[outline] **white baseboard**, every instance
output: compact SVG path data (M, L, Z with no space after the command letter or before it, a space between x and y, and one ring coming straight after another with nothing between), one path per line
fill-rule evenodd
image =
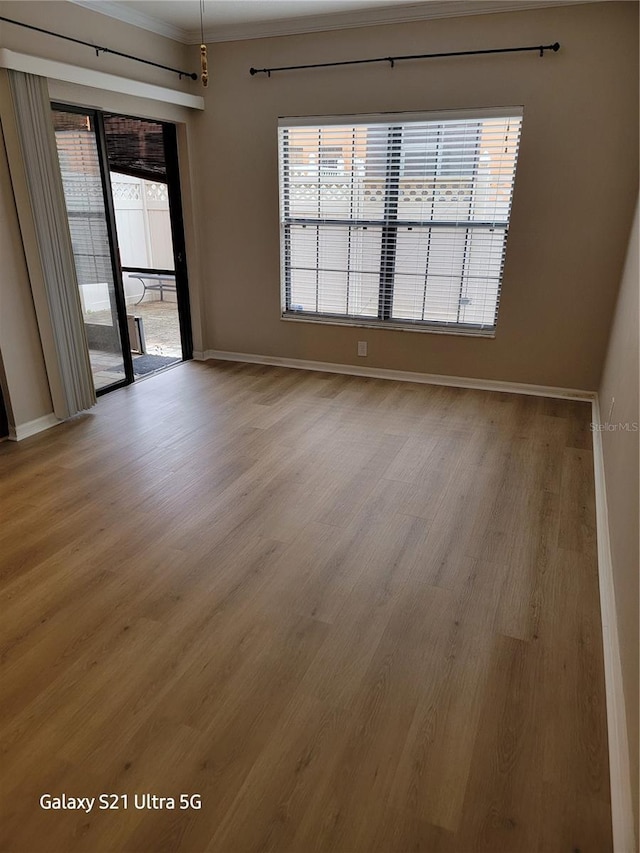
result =
M9 429L9 439L15 441L19 441L57 425L62 422L52 413L16 426Z
M613 836L613 848L616 853L636 853L635 839L626 715L616 611L612 561L611 556L602 436L601 432L593 430L593 445L599 582L605 677ZM592 402L592 419L594 424L600 423L600 410L597 396Z
M511 382L422 373L389 369L286 358L244 353L213 350L207 350L203 352L194 352L193 358L200 361L215 360L233 361L278 366L290 368L410 382L437 385L520 394L587 401L591 401L596 397L595 392L580 390Z

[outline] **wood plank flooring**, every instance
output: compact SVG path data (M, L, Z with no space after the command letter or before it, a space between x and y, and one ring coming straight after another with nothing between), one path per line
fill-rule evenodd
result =
M12 853L312 853L605 853L612 850L604 687L597 577L590 407L584 403L227 363L187 364L101 399L95 411L23 442L0 444L1 794L0 849ZM75 797L128 794L128 809L42 810L38 799L45 793ZM134 794L201 795L202 809L136 809Z

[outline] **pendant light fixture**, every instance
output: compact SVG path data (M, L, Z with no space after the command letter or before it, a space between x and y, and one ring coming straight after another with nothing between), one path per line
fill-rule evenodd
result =
M204 88L208 87L208 81L209 77L208 70L208 66L207 45L205 44L204 33L204 27L203 23L204 17L204 6L205 0L200 0L200 12L201 34L200 55L201 53L201 81Z

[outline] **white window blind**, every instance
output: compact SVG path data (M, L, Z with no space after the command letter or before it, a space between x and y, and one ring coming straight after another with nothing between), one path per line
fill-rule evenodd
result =
M479 113L386 115L332 119L281 119L279 129L282 290L282 315L357 323L456 329L491 335L496 325L520 133L522 111L518 107Z

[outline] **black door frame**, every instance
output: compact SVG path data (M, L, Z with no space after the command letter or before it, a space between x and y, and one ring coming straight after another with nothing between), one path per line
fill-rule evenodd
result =
M118 318L123 344L126 348L125 359L125 377L124 385L132 384L135 379L127 319L126 299L122 274L120 252L118 243L113 193L107 156L103 114L100 110L95 110L96 123L100 164L107 219L112 267L116 269L115 278L116 284L115 288ZM108 386L104 391L113 390L115 386Z
M179 162L176 125L162 122L163 137L167 177L176 287L183 360L193 359L193 337L192 332L184 224L179 166Z

